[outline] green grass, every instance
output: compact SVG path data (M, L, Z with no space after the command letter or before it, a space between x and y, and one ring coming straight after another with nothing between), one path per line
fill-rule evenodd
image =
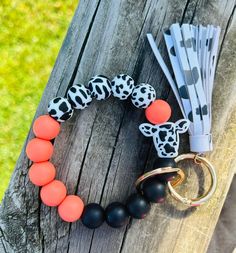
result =
M71 0L67 1L59 0L33 0L1 0L0 3L0 201L9 182L10 177L20 153L25 138L29 129L31 122L54 63L76 6L78 2Z

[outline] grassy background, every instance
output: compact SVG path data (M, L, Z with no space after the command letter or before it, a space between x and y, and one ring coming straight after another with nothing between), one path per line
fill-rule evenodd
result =
M0 201L2 198L5 190L8 184L10 177L28 131L37 106L61 45L74 11L78 1L69 0L65 1L61 0L33 0L1 0L0 3Z

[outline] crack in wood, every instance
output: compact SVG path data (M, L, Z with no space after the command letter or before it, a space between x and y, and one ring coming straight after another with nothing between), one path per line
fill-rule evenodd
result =
M66 92L67 92L70 87L73 83L75 79L79 66L80 62L84 52L87 42L89 38L90 32L91 34L92 27L94 23L95 18L97 14L101 0L99 0L96 7L90 23L84 40L82 44L81 48L76 64L69 83Z
M180 23L182 25L185 18L186 12L187 14L188 7L191 1L192 0L187 0L186 4L185 5L184 9Z

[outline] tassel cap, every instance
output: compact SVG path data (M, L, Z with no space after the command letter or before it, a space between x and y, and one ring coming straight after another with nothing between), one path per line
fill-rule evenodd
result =
M210 151L214 150L213 149L212 139L212 135L210 134L207 134L203 135L191 135L189 136L190 144L190 150L193 152L200 153L204 153Z

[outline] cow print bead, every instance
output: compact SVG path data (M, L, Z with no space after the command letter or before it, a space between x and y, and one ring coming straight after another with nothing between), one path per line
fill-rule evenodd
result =
M121 75L117 75L112 81L111 84L112 88L111 86L113 96L119 98L120 100L124 100L128 98L130 94L131 94L134 87L134 81L129 75L123 74L119 74Z
M143 83L141 83L134 88L131 96L131 100L135 107L136 106L138 108L147 108L156 98L156 94L155 90L151 85Z
M111 94L111 84L108 78L102 75L97 75L93 77L89 80L88 87L89 91L90 90L92 97L94 97L98 100L103 100L108 98Z
M60 97L56 97L49 102L48 108L48 112L50 116L59 122L63 122L67 120L72 117L73 113L73 109L72 109L71 105L66 98Z
M79 84L75 85L74 85L68 90L67 94L67 98L72 106L72 107L76 109L81 109L79 110L86 108L92 101L91 93L90 90L83 85Z

